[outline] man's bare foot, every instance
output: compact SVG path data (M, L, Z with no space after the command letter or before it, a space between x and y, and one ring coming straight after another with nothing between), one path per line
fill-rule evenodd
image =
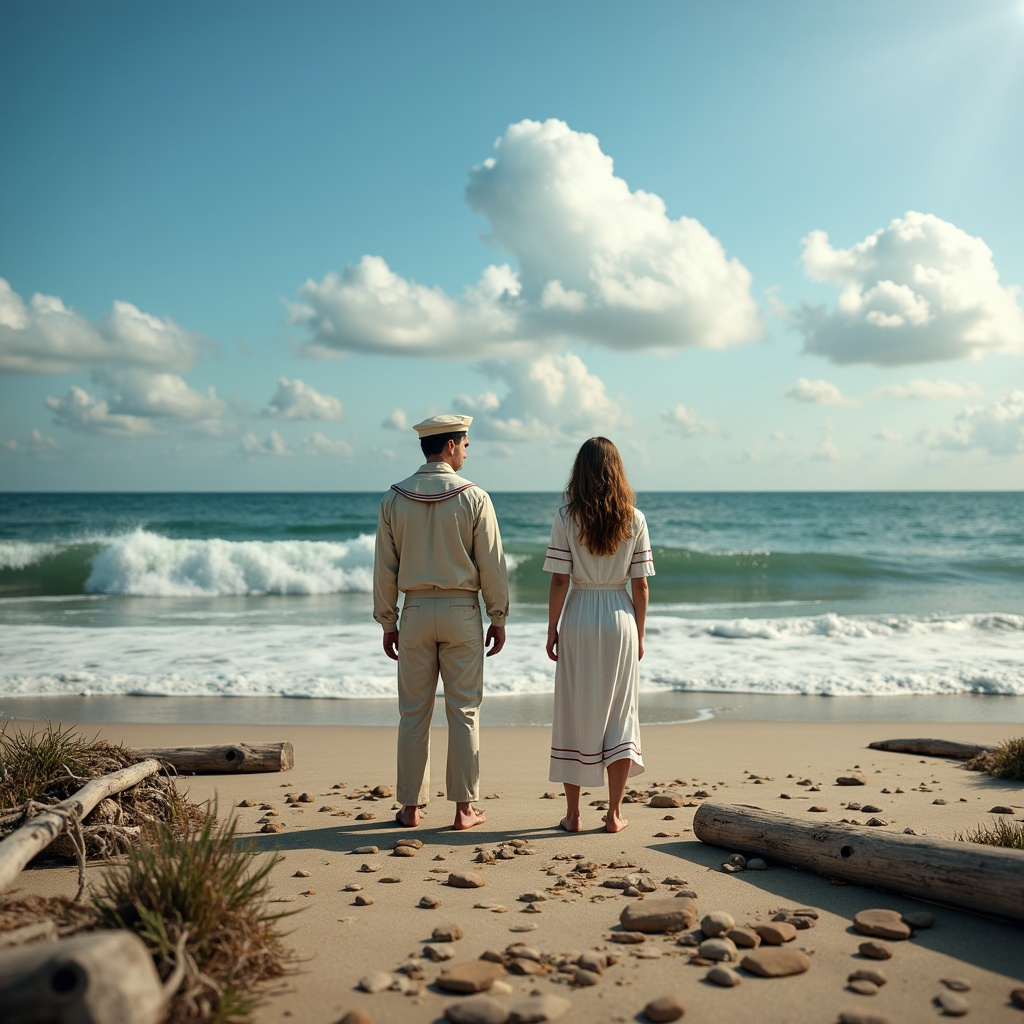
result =
M628 820L624 819L620 816L609 811L604 817L605 825L605 831L609 833L615 833L620 832L628 826Z
M395 814L396 822L404 827L416 827L420 822L420 812L418 806L404 806L400 811Z
M567 832L573 833L577 833L581 831L581 817L578 813L572 815L568 814L561 820L559 824L561 828Z
M455 830L466 830L474 827L486 821L486 817L483 812L475 808L470 804L458 804L455 819L452 827Z

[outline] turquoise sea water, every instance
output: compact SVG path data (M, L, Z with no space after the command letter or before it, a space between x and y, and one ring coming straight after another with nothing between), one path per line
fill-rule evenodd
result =
M714 494L642 493L637 498L649 521L656 566L641 683L644 703L658 720L689 718L745 700L755 717L774 717L784 698L821 696L915 698L924 719L950 713L935 700L956 697L968 717L1015 717L1024 693L1024 493L836 493ZM373 540L379 494L0 494L0 692L6 699L0 714L16 714L33 702L96 696L124 709L131 695L242 698L231 715L251 713L280 697L315 699L342 720L362 720L393 693L393 664L384 659L370 610ZM540 570L557 494L493 494L511 569L512 612L507 651L488 663L486 693L519 699L522 720L538 718L554 679L543 649L547 576Z

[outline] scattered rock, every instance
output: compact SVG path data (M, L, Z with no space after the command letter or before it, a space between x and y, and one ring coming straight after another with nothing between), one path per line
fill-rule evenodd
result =
M300 869L295 871L292 877L305 878L310 877L310 873L308 870Z
M373 905L375 901L371 896L357 895L352 903L357 906L366 906Z
M848 982L847 989L862 995L871 996L876 995L880 987L868 979L855 979Z
M436 962L442 962L454 959L455 955L454 947L446 943L428 943L423 946L422 953L426 958Z
M538 891L532 891L521 894L518 898L518 901L526 903L530 903L543 902L547 900L547 896L543 893Z
M698 955L705 959L713 961L730 961L735 962L738 958L738 953L735 945L730 939L723 937L707 938L699 944Z
M406 847L411 848L415 850L419 850L423 848L424 844L422 840L418 838L403 838L396 841L394 845L395 849Z
M513 1024L534 1024L558 1019L571 1009L572 1002L564 997L552 994L546 994L531 997L516 1004L512 1008L509 1020Z
M867 781L864 775L854 772L848 775L841 776L836 779L836 784L842 786L865 786Z
M1024 987L1013 989L1010 994L1010 1000L1013 1005L1024 1010Z
M674 995L666 995L651 1000L644 1006L643 1013L651 1022L671 1022L680 1019L685 1013L685 1007L681 999Z
M964 1016L969 1012L970 1006L967 1000L954 992L944 992L935 997L934 1002L942 1011L943 1015L950 1016Z
M811 964L810 958L802 950L792 947L766 947L762 946L744 955L741 961L741 967L751 973L764 977L782 977L806 972Z
M935 918L933 914L925 911L913 911L902 914L902 920L912 928L916 930L922 930L930 928L935 924Z
M361 1008L357 1008L347 1012L339 1021L338 1024L373 1024L373 1018L369 1012Z
M449 874L447 882L449 886L460 888L477 888L485 885L485 879L482 873L469 871L470 872L453 872Z
M796 927L787 921L779 921L754 926L754 930L764 944L772 946L779 946L791 941L796 937L797 931Z
M506 972L502 964L482 959L459 963L451 966L440 974L436 983L442 990L463 993L475 993L485 991L497 980L505 976Z
M352 854L365 855L375 855L379 852L379 848L376 846L362 846L354 848L351 852Z
M997 805L992 807L989 813L1005 815L1012 815L1015 813L1014 808L1003 805Z
M669 933L681 931L692 926L696 918L696 902L690 898L674 899L651 899L629 905L620 913L620 924L626 932Z
M378 785L371 790L371 795L375 797L385 799L394 797L394 791L391 786L383 785Z
M272 834L280 833L283 829L283 824L279 822L268 822L260 829L261 833L274 833Z
M371 873L376 872L380 870L380 866L367 863L365 863L360 866L359 871L362 873Z
M710 938L727 933L735 927L735 919L731 914L725 911L712 911L701 919L700 928L706 937Z
M873 827L883 827L889 824L887 820L877 817L872 817L867 820L866 825Z
M828 807L823 805L813 805L808 808L809 812L824 813L828 813Z
M371 994L386 991L395 980L395 976L387 972L378 971L363 977L358 983L358 988Z
M365 811L355 815L355 820L372 820L376 819L376 815L371 812Z
M727 937L738 947L745 948L757 948L761 943L761 938L753 928L745 927L737 927L732 929L727 933Z
M853 924L856 931L865 935L892 940L901 940L909 938L911 934L911 928L902 919L900 914L896 911L885 909L869 909L858 912L854 917Z
M892 949L885 942L877 941L862 942L858 947L860 954L870 959L879 960L886 960L891 958L893 954Z
M396 846L392 852L391 856L398 857L411 857L415 856L417 852L416 848L408 846Z
M577 958L576 963L580 968L591 972L601 974L608 964L608 957L603 953L595 951L588 951L583 953Z
M970 982L962 978L944 978L940 981L948 990L955 992L966 992L971 990L971 986Z
M601 975L597 972L581 968L578 968L574 974L574 983L579 986L584 987L591 987L600 983L601 979Z
M453 1024L505 1024L509 1020L510 1012L505 1005L492 997L487 995L475 995L446 1007L445 1012L445 1019Z
M838 1019L838 1024L893 1024L890 1017L874 1013L852 1010L840 1011Z
M418 906L423 909L438 909L441 905L441 901L435 897L429 896L423 896L420 900Z
M678 793L672 792L664 793L653 795L647 805L653 808L676 808L684 806L685 801L683 796Z
M646 941L644 933L633 931L612 932L609 937L610 941L620 944L640 944Z
M719 965L710 969L705 978L712 983L722 987L733 987L740 984L742 979L736 971L730 968Z
M452 923L437 926L434 929L432 935L433 940L437 942L448 943L459 940L463 938L463 931L460 925Z
M877 987L883 987L888 981L888 977L885 972L878 968L862 968L854 971L848 977L849 982L861 980L869 981Z
M763 859L754 857L747 860L746 866L747 870L767 870L768 866L767 862Z

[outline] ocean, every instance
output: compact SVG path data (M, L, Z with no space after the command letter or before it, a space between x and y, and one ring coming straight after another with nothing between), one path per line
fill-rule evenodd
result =
M90 721L190 721L392 724L396 716L394 664L382 654L380 629L371 617L373 542L379 493L19 494L0 494L0 716ZM645 722L699 721L714 716L814 720L1022 721L1024 709L1024 492L958 493L640 493L637 502L648 518L655 559L641 686L641 715ZM493 493L510 569L511 609L506 650L486 663L484 723L546 724L554 671L544 652L548 576L541 569L552 517L562 498L554 493Z

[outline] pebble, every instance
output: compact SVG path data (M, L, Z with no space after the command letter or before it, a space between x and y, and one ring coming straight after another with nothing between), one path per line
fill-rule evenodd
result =
M992 807L989 813L995 814L1012 815L1015 813L1014 808L1003 805L997 805Z
M869 909L855 913L853 924L856 931L865 935L892 940L901 940L909 938L911 934L911 928L902 919L900 914L896 911L885 909Z
M845 776L841 776L836 779L836 784L842 786L861 786L866 785L867 780L861 773L852 773Z
M648 806L655 808L676 808L684 806L684 797L677 793L672 792L653 795L650 800Z
M577 965L582 969L591 972L600 974L608 964L608 959L605 954L595 951L589 951L581 954L576 961Z
M361 891L363 888L363 886L356 883L349 883L343 887L342 891L357 892Z
M877 817L872 817L867 820L866 825L873 827L883 827L889 824L887 820Z
M376 815L371 812L365 811L355 815L355 820L372 820L376 819Z
M376 872L380 870L380 865L372 865L368 863L365 863L360 866L359 871L363 873L371 873Z
M916 930L921 930L931 928L935 923L935 918L933 914L925 911L913 911L902 914L902 920L912 928Z
M848 977L849 982L860 980L866 980L878 987L884 986L888 981L888 977L886 973L880 969L874 968L864 968L853 971Z
M517 901L528 903L542 902L547 900L547 896L543 893L538 891L533 891L520 894Z
M505 1005L492 997L487 995L475 995L446 1007L445 1012L445 1019L453 1024L505 1024L509 1020L510 1012Z
M942 978L941 983L948 989L955 992L966 992L971 990L971 986L970 982L962 978Z
M576 985L583 987L590 987L599 984L601 979L601 975L594 971L578 968L574 974L574 981Z
M722 937L707 938L699 944L698 955L709 960L718 961L736 961L738 957L737 949L735 945L730 939Z
M700 927L706 937L710 938L727 933L735 927L735 919L731 914L725 911L712 911L704 916L701 920Z
M453 965L441 973L436 981L437 986L446 991L465 993L475 993L485 991L497 980L505 976L506 972L502 964L484 960L472 960Z
M747 870L754 870L756 871L767 870L768 866L767 862L763 859L754 857L747 860Z
M449 943L463 938L463 930L460 925L453 923L436 926L432 934L432 939L437 942Z
M449 874L447 882L449 886L460 888L477 888L485 885L485 878L481 873L469 871L470 872L453 872Z
M679 997L672 995L666 995L651 1000L644 1006L643 1013L651 1022L669 1022L679 1020L685 1014L685 1006Z
M869 941L859 944L859 950L860 954L870 959L881 960L891 959L893 951L886 943L879 941Z
M732 929L727 933L727 937L738 947L745 948L757 948L761 943L761 938L754 929L747 927L737 927Z
M829 807L822 805L814 805L808 808L809 812L823 813L827 813Z
M438 909L441 905L441 901L435 897L429 896L423 896L420 900L418 906L423 909Z
M381 992L387 990L395 980L394 976L390 973L377 971L363 977L358 983L358 988L371 994Z
M416 848L408 846L397 846L392 852L391 856L398 857L411 857L415 856L417 852Z
M754 930L764 944L772 946L780 946L796 938L797 930L794 925L786 921L778 921L755 926Z
M310 873L308 870L300 869L295 871L292 877L305 878L310 877Z
M352 854L365 855L375 855L379 852L379 848L376 846L362 846L354 848L351 852Z
M1013 1005L1024 1010L1024 988L1016 988L1011 991L1010 996L1010 1000Z
M620 924L626 932L668 933L681 931L692 926L696 918L696 902L688 898L680 898L646 900L629 905L620 913Z
M375 901L371 896L357 895L353 901L355 906L366 906L373 905Z
M876 995L880 987L868 979L857 978L848 982L847 988L852 991L862 995L871 996Z
M662 881L662 885L673 886L689 886L689 881L677 875L665 877Z
M260 829L261 833L279 833L282 831L283 827L282 823L276 822L269 822Z
M944 1015L949 1016L964 1016L969 1012L970 1006L967 1000L954 992L945 992L936 996L934 1000L935 1004L941 1009Z
M710 969L705 978L712 983L722 987L733 987L740 984L742 979L736 971L730 968L719 965Z
M454 959L455 955L455 951L454 947L446 943L428 943L423 946L422 953L425 957L435 962L441 962Z
M546 994L531 997L516 1004L512 1008L509 1020L513 1024L535 1024L548 1021L557 1020L570 1010L572 1006L572 1002L564 997L552 994Z
M403 838L396 841L394 845L395 849L406 847L416 850L422 849L424 844L422 840L418 838Z
M645 942L645 934L634 931L623 931L621 932L613 932L609 937L610 941L620 944L639 944Z
M893 1024L890 1017L870 1012L866 1012L854 1010L840 1011L838 1019L838 1024Z
M349 1011L339 1020L338 1024L373 1024L373 1018L369 1012L361 1008L357 1008Z
M801 950L793 947L761 947L744 955L740 966L751 973L764 977L781 977L803 973L809 969L811 963L808 955Z

